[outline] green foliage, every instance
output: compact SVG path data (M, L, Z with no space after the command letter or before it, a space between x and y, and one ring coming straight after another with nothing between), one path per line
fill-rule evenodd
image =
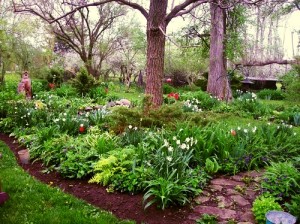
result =
M200 219L198 219L196 220L196 224L217 224L217 217L212 215L204 214L203 214Z
M1 205L0 219L2 223L55 223L78 224L87 223L85 224L100 223L107 224L134 223L127 221L122 221L117 219L109 213L100 210L68 194L66 194L58 188L47 186L52 183L45 184L33 178L16 163L16 159L12 152L4 143L0 142L0 150L3 156L0 165L0 177L2 184L2 189L10 195L10 199L5 204Z
M272 197L274 196L266 195L262 195L258 197L257 197L253 203L253 205L252 210L256 220L259 223L265 223L266 221L266 220L265 216L268 211L275 210L281 211L282 209L279 203L276 202L276 198Z
M53 67L48 70L46 80L47 78L48 83L53 83L57 85L60 85L62 83L64 74L64 69L62 67L56 66L57 67Z
M300 209L299 211L300 205L300 194L296 194L298 195L293 195L290 202L289 203L285 203L285 205L287 208L290 214L291 214L298 218L296 219L299 220L300 218Z
M291 162L281 162L279 163L271 163L271 165L267 167L266 171L263 177L263 180L261 184L262 190L282 200L284 198L288 198L297 193L300 193L299 189L300 187L299 182L300 184L300 172L295 168Z
M247 20L247 11L245 7L241 5L235 5L234 7L229 10L227 19L228 19L226 30L226 39L227 41L225 45L226 47L226 56L232 61L242 57L243 55L244 48L243 41L243 34L242 30L243 30Z
M89 183L99 183L103 185L104 186L106 186L112 183L113 179L114 176L118 174L123 174L127 172L132 168L133 162L133 158L135 150L131 147L127 147L127 148L120 149L116 149L109 152L107 156L103 155L102 156L100 160L94 165L94 173L96 173L89 181Z
M217 99L202 91L196 91L198 92L193 92L185 93L181 94L181 99L184 100L189 100L194 99L192 100L197 100L199 101L198 105L199 103L198 107L200 106L201 109L205 110L209 110L215 107L221 103Z
M259 91L257 94L258 98L262 99L275 100L281 100L285 99L285 96L283 92L279 90L264 89L264 90Z
M134 127L131 125L129 125L125 130L121 137L121 141L124 146L128 145L132 145L136 146L141 142L143 141L144 135L144 131L136 127Z
M114 174L112 182L110 186L113 190L117 190L123 192L129 192L134 193L142 191L146 188L147 185L145 181L149 179L150 175L150 170L146 169L142 167L133 167L131 171L124 172L121 174Z
M60 97L73 98L77 96L77 93L75 88L68 84L63 83L59 88L55 88L53 92L53 94L54 94Z
M287 99L295 102L299 102L300 100L299 94L300 90L300 78L299 71L298 71L295 69L289 72L284 76L283 77L283 85L287 94Z
M97 83L95 79L92 75L90 75L86 69L82 67L78 73L77 73L75 78L71 80L71 83L74 88L76 88L76 89L79 94L84 96L88 94L90 90L94 87L96 87Z
M95 150L82 148L75 148L75 150L67 150L66 153L66 157L64 161L62 161L57 169L60 174L65 177L70 178L75 178L79 179L84 177L90 174L93 170L93 165L96 158L98 158L98 157Z
M163 87L163 92L164 94L168 94L172 92L176 92L176 89L172 86L168 84L164 84Z

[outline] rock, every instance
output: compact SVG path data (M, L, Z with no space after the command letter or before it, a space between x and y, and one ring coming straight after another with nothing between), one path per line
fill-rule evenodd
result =
M210 199L210 197L202 196L197 196L199 197L195 198L195 202L199 204L202 204L209 201Z
M218 207L221 208L225 208L226 203L227 205L226 200L224 196L218 196L216 197L218 202Z
M87 106L86 108L85 106L85 111L88 111L86 112L91 111L94 109L91 107Z
M234 219L235 219L237 214L234 210L218 208L217 207L205 206L196 206L193 211L201 215L204 214L214 215L223 220Z
M219 185L211 185L210 187L212 191L222 191L223 187Z
M131 102L129 100L125 99L122 99L119 101L123 104L121 105L130 106L131 104Z
M112 101L113 102L108 102L106 105L107 109L108 108L116 106L116 103Z
M122 105L122 102L120 101L115 101L115 104L118 105Z
M246 185L242 182L238 182L233 180L221 178L217 178L219 179L215 179L211 181L211 184L225 186L236 186L238 185L242 186Z
M95 108L93 109L98 110L100 110L104 107L102 105L98 105L93 107Z
M234 195L230 196L232 200L234 200L238 206L243 206L250 205L250 202L241 196L239 195Z
M253 213L250 211L245 211L247 212L243 212L237 215L241 216L240 217L240 221L244 222L246 224L246 223L248 224L248 223L252 224L256 223L255 220Z
M228 195L234 195L238 193L236 190L228 188L229 189L226 189L227 196Z

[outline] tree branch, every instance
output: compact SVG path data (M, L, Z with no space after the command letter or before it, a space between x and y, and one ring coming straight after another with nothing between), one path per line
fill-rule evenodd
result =
M180 4L173 8L169 14L167 15L165 19L167 25L173 18L174 18L178 16L183 15L188 13L193 9L198 6L204 3L206 3L209 1L207 0L186 0L186 1L181 4ZM190 9L184 9L189 6L194 3L196 3L189 8ZM184 13L185 12L187 13Z
M125 0L105 0L97 2L81 5L77 5L73 3L63 1L63 4L69 4L77 7L74 8L74 9L64 15L61 16L55 19L52 23L56 21L57 20L61 19L66 16L73 13L78 10L84 8L93 6L97 6L112 2L115 2L120 5L125 5L137 10L141 12L142 16L143 14L146 19L148 18L148 13L145 8L144 8L140 5L136 3L133 3L129 1Z
M260 66L264 66L272 64L278 64L282 65L293 64L297 64L297 61L295 60L271 60L267 61L255 61L235 63L236 68L237 67L241 66L245 67Z

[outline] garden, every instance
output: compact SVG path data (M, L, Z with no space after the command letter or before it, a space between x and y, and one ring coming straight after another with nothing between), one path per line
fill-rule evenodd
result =
M267 1L243 0L239 1L153 0L148 1L110 0L52 0L0 1L0 223L97 223L198 224L300 223L300 43L299 20L299 1Z
M139 87L132 85L129 90L116 82L97 82L83 68L72 81L60 84L56 73L56 88L51 88L44 80L32 80L33 97L31 101L16 92L18 76L11 74L7 75L5 85L1 90L1 132L14 137L18 144L30 151L30 164L41 163L40 169L44 173L58 173L62 178L74 180L84 180L92 185L104 186L108 195L117 192L127 195L143 195L141 202L146 212L149 207L157 207L162 210L192 204L195 197L201 194L210 181L221 175L231 176L245 171L258 170L263 174L255 190L259 194L254 201L252 211L259 224L264 222L266 212L270 210L284 210L299 218L299 185L300 181L299 162L300 106L288 99L298 100L293 91L298 91L299 77L286 84L286 93L279 90L262 90L256 93L236 90L233 102L223 102L202 91L198 86L175 88L167 83L164 84L164 104L157 110L147 110L147 97ZM5 185L11 171L1 177L3 188L13 195ZM112 103L122 101L120 94L130 100L130 105ZM90 82L80 82L80 80L90 80ZM7 168L5 162L1 168ZM1 159L4 163L6 157Z

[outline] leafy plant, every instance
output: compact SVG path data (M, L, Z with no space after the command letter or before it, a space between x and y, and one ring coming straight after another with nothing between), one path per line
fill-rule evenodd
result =
M273 210L277 210L281 211L282 209L280 205L273 196L267 195L262 195L258 197L257 197L253 203L253 205L252 210L256 220L259 223L265 223L266 221L266 220L265 216L267 212Z
M279 199L291 197L293 195L297 193L300 193L299 189L300 187L299 182L300 184L300 172L295 168L291 162L287 162L273 163L273 161L269 167L268 166L262 180L261 186L264 192L268 192L270 194L279 198Z
M289 213L290 213L296 217L297 217L298 221L300 218L300 209L299 211L300 205L300 194L296 194L298 195L293 195L290 202L288 203L283 204L288 208Z
M257 97L261 99L274 100L282 100L286 97L285 96L283 92L279 90L264 89L262 90L257 93Z
M129 171L132 167L133 163L134 150L131 146L123 149L117 149L109 152L107 156L103 155L102 156L99 161L95 164L94 169L94 173L96 173L89 181L89 183L99 183L105 186L109 185L113 180L114 175L121 174L123 174Z
M196 224L215 224L219 223L217 221L217 217L212 215L207 214L203 214L200 219L198 219L196 220Z

